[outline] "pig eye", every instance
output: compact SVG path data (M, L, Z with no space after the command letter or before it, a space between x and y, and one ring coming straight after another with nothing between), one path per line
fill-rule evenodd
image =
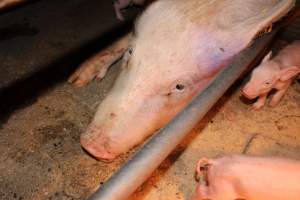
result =
M133 51L132 47L129 47L128 50L128 54L131 55L132 55Z
M268 80L264 82L264 86L267 87L271 86L272 82L271 80Z
M167 94L168 94L169 97L172 94L176 96L180 96L184 95L184 93L188 92L191 88L192 84L190 83L191 81L187 78L183 79L176 80L173 84L170 85L170 89L169 89Z
M185 88L186 87L182 84L176 84L176 86L175 87L177 91L183 91Z

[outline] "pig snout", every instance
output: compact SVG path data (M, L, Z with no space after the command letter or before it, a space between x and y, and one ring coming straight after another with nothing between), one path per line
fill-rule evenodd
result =
M105 162L109 162L116 158L116 153L112 152L112 148L110 146L110 142L108 137L106 137L104 133L100 132L102 128L98 128L91 126L82 134L81 133L80 140L81 146L91 155L97 159Z
M253 87L252 87L247 84L242 90L243 91L241 91L243 95L249 99L254 99L259 96L258 94Z
M80 140L81 146L90 154L94 157L98 159L99 160L108 162L112 161L115 157L113 153L109 152L104 146L105 145L101 145L101 142L91 141L83 137L81 137Z

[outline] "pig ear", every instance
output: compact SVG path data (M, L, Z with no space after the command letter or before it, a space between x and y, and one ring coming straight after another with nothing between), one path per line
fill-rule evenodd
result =
M272 55L272 51L270 51L264 58L262 62L264 62L269 61Z
M282 81L286 81L290 79L294 76L296 76L299 72L300 74L300 67L294 66L292 66L281 70L280 73L280 80Z

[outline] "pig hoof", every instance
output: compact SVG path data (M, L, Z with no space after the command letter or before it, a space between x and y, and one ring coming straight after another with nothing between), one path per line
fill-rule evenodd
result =
M111 162L115 159L115 155L107 150L106 150L104 146L93 141L89 141L89 140L83 137L81 137L80 140L81 145L83 148L85 150L92 156L96 158L96 159L107 163Z
M102 67L104 68L98 69L86 69L74 72L69 78L68 81L70 83L77 87L80 87L85 86L95 78L100 81L100 79L101 81L106 74L107 70L107 68Z
M274 107L278 105L280 103L278 102L273 102L271 101L269 105L271 106L269 107Z
M253 110L257 110L256 111L262 108L263 106L264 105L259 105L255 104L252 106Z
M69 77L68 82L73 84L73 85L77 87L81 87L86 85L95 78L96 78L99 80L100 80L106 75L107 69L108 67L105 65L97 65L96 61L90 61L86 61L86 63L84 63ZM97 62L101 62L99 61L97 61Z
M86 78L86 77L83 73L83 75L76 71L76 72L71 75L68 80L68 82L72 84L77 87L82 87L86 85L87 85L90 80Z

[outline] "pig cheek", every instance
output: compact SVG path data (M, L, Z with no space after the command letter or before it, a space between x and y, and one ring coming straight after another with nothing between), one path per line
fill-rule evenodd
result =
M179 112L191 101L192 97L196 95L196 92L186 88L184 92L176 92L168 94L165 97L165 101L164 108L168 114L169 118L171 118L173 117Z
M138 118L147 120L143 123L147 123L147 130L153 131L152 132L157 130L164 126L171 118L173 118L178 111L178 100L180 99L175 99L170 97L171 94L163 94L151 97L146 100L143 107L139 112L140 112L140 116ZM147 116L146 118L144 117Z
M168 106L167 98L166 98L162 96L158 96L156 97L151 97L147 100L149 101L145 101L144 107L141 112L142 115L144 115L142 113L146 113L147 117L145 118L148 118L147 123L151 130L156 130L162 127L167 119L169 114L170 109L168 109L167 104ZM150 123L148 122L152 121L152 123ZM140 116L140 118L143 117L143 116ZM153 119L151 120L148 119Z
M95 140L101 136L101 135L105 135L106 130L110 130L114 122L117 118L117 114L114 112L110 112L98 113L98 111L97 111L92 121L88 126L86 130L86 131L81 134L81 137L86 139L87 140L91 141ZM100 118L96 118L99 116L100 116Z

